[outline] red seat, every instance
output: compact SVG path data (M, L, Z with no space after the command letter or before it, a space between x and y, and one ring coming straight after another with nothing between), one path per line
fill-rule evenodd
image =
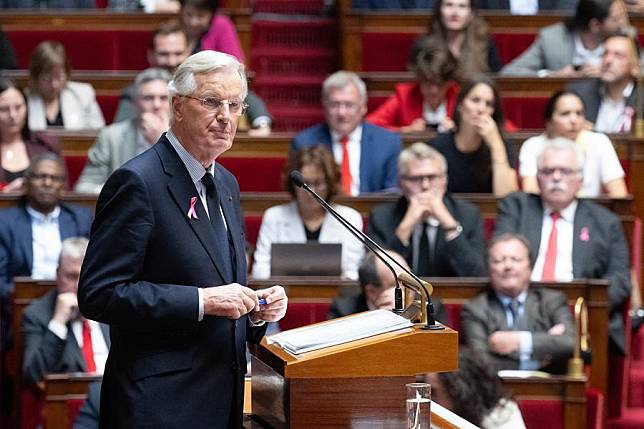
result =
M533 400L528 400L524 399L519 401L519 406L527 429L541 429L545 428L552 429L564 429L563 403L561 401L549 399Z
M70 189L73 189L74 186L81 174L87 161L87 155L65 155L64 159L67 170L68 178L68 184Z
M246 232L246 238L247 242L252 243L250 244L256 245L257 240L262 220L262 216L245 216L244 220Z
M282 190L281 181L281 172L286 162L286 153L284 157L268 157L256 158L246 157L222 156L217 160L236 177L239 183L241 192L278 192Z
M286 315L283 319L279 321L279 326L282 331L324 321L327 319L327 314L330 306L330 302L313 302L289 302Z
M118 107L119 99L119 95L97 95L97 101L102 112L107 125L108 124L111 124L113 120Z

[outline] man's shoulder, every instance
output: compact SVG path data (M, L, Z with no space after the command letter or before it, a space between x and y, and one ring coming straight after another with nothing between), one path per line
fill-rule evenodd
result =
M601 80L597 78L598 79L590 79L576 80L571 82L566 85L566 89L573 91L577 93L582 96L589 94L598 93L599 89L601 85Z
M562 291L543 287L534 288L536 287L530 287L528 297L527 299L535 299L541 303L549 303L555 301L566 301L566 295Z
M506 205L510 204L515 205L526 208L533 208L539 207L541 199L539 195L525 192L521 191L515 191L504 197L499 200L500 203Z
M363 130L363 139L371 135L378 138L377 142L382 142L383 140L387 140L387 142L394 141L401 142L400 134L386 129L377 125L375 125L365 121L362 122Z
M583 210L591 216L595 218L601 222L598 223L603 223L614 222L619 223L621 222L618 216L607 208L600 205L590 200L586 199L579 199L578 204L577 211Z
M91 210L87 207L78 204L60 203L61 213L69 213L76 217L83 218L91 219L92 215Z
M473 313L477 314L482 313L489 307L491 299L494 297L494 293L491 288L487 287L481 292L473 298L467 301L463 306L463 310Z
M56 288L50 290L43 295L31 301L31 303L23 310L23 318L40 319L48 321L53 311L57 295Z
M9 221L20 217L24 217L28 214L25 210L24 206L21 202L20 204L16 206L10 207L0 210L0 228L4 227L11 228L16 226L10 223Z
M330 143L330 134L327 124L323 122L307 128L294 135L293 142L295 144L299 146L297 148L303 147L310 146L322 143Z

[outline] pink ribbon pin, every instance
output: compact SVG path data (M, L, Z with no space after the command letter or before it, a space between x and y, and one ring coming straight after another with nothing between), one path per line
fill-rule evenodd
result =
M191 219L198 219L195 208L195 205L197 201L197 197L195 196L193 197L191 197L190 203L190 207L187 213L188 218Z
M579 237L581 241L586 242L587 242L591 239L590 238L588 227L582 227Z

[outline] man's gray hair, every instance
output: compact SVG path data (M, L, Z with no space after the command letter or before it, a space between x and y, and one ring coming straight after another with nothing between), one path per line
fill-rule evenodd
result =
M537 167L541 169L543 162L543 157L545 152L550 150L555 151L571 151L575 154L577 163L577 168L583 171L585 159L585 154L584 150L580 145L569 139L564 137L556 137L547 141L538 156L537 161Z
M427 144L422 142L416 142L407 148L403 149L398 158L397 167L399 175L404 175L408 169L408 163L413 160L430 159L436 161L440 164L443 173L447 175L447 163L445 157L435 149Z
M84 237L72 237L66 239L62 242L62 246L61 251L59 257L59 265L64 256L73 259L83 259L87 250L89 240Z
M348 71L337 71L326 78L322 86L322 99L326 101L328 93L332 90L342 89L351 84L357 88L362 102L366 104L367 96L366 85L356 73Z
M172 78L172 76L167 70L157 67L152 67L145 70L141 72L136 76L134 84L135 90L135 94L139 95L140 88L145 84L149 82L159 80L163 81L167 84Z
M179 65L173 77L168 86L171 99L178 95L191 95L197 88L197 84L195 75L209 73L218 70L229 70L238 73L241 80L242 88L242 99L246 98L248 92L248 88L244 65L237 60L234 56L217 51L205 50L190 56L183 63Z

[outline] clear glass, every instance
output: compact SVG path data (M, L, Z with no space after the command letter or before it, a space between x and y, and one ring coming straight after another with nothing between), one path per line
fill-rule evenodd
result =
M430 429L431 419L430 400L431 402L431 385L427 383L411 383L406 385L406 400L407 422L407 429Z

